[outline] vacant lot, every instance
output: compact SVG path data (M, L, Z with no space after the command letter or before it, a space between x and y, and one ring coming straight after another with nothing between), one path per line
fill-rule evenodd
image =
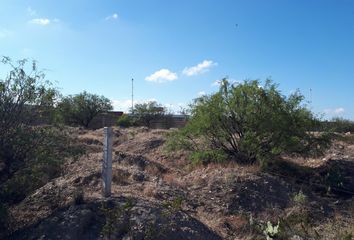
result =
M114 140L112 197L108 200L101 197L101 171L103 130L90 131L73 128L71 131L86 148L86 154L78 159L66 162L64 174L50 182L10 209L13 223L13 239L95 239L106 236L112 239L264 239L268 236L277 239L352 239L354 235L354 145L351 135L339 137L325 155L314 159L298 159L285 156L286 162L269 166L266 171L261 171L257 165L241 166L231 162L204 166L195 166L191 165L184 152L169 153L163 148L168 130L151 130L144 128L114 129Z

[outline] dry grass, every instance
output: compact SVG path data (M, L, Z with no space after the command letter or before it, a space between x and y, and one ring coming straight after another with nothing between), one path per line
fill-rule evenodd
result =
M232 215L227 217L226 216L224 223L230 228L234 231L241 232L246 232L249 228L249 220L246 216L242 215Z
M158 190L156 186L152 184L148 184L150 185L146 185L144 188L143 192L144 196L150 197L153 198L157 198L158 196Z
M163 181L167 183L168 185L179 188L185 188L186 186L186 182L182 181L178 176L173 173L170 173L163 175L163 178L162 176Z
M157 166L158 165L152 164L150 164L146 166L145 170L149 175L154 176L159 176L163 173L162 169Z
M114 168L112 172L112 181L114 184L123 185L127 185L129 182L129 178L131 174L126 170Z

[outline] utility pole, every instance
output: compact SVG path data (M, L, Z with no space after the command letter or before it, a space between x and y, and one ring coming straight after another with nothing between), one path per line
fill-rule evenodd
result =
M131 94L132 100L132 106L131 107L132 115L134 115L134 91L133 93L134 89L133 87L135 86L133 85L134 79L133 78L131 79L132 83L132 96Z

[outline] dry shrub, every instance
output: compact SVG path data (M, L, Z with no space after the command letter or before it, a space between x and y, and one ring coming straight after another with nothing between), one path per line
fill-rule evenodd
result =
M163 175L163 181L170 185L174 187L183 188L186 186L186 182L183 181L174 174L172 173L168 174Z
M245 232L248 228L249 230L249 220L246 216L242 215L233 215L226 217L224 223L227 227L234 231L241 232Z
M145 169L145 170L148 174L153 176L157 176L161 175L163 171L162 168L161 168L154 164L148 164Z
M129 183L128 178L129 178L131 174L126 170L120 169L114 169L112 173L112 179L113 183L120 185L127 185Z
M152 185L146 185L143 191L144 195L148 197L157 198L158 196L158 191L156 186Z

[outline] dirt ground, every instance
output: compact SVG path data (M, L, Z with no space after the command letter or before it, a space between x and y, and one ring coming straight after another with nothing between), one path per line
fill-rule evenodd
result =
M311 159L287 158L288 166L275 166L268 171L261 171L257 165L241 166L235 163L213 164L206 166L192 166L184 152L167 152L164 147L168 130L152 130L145 128L114 129L112 198L104 199L101 194L102 184L101 180L103 129L93 130L71 129L85 146L86 154L77 159L68 161L61 177L55 179L36 191L19 204L11 208L14 232L11 239L96 239L106 236L108 230L110 239L264 239L268 236L274 239L354 239L354 143L337 139L325 156ZM277 229L276 233L271 232L269 224ZM101 208L111 205L106 212ZM118 222L110 225L108 220ZM78 193L83 198L78 202ZM110 213L117 210L116 215Z

